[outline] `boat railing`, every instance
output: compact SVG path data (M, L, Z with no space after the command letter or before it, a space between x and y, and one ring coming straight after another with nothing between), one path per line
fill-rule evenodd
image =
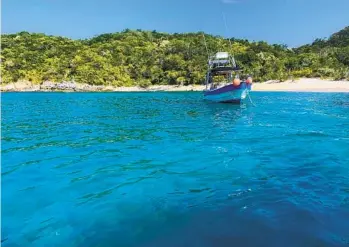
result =
M226 67L235 67L235 61L233 57L228 54L230 53L226 52L217 52L216 54L210 57L208 62L209 68Z
M205 82L206 86L206 90L211 90L228 84L232 82L233 78L233 74L237 73L234 77L239 76L237 72L242 70L237 66L236 65L235 60L233 56L230 56L228 52L218 52L214 55L209 57L208 64L209 70L207 73ZM224 76L226 80L218 82L213 80L214 79L212 78L216 76Z

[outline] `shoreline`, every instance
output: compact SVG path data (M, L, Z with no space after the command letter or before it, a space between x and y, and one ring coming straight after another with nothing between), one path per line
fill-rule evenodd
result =
M19 81L19 82L2 85L0 87L1 92L179 92L202 91L206 88L202 85L179 86L173 85L161 85L151 86L144 88L136 86L128 87L99 86L68 82L57 83L51 82L45 82L41 85L36 85L26 81ZM259 83L253 83L252 87L252 91L261 92L349 92L349 81L334 81L312 78L302 78L294 81L277 82L279 81L270 81Z

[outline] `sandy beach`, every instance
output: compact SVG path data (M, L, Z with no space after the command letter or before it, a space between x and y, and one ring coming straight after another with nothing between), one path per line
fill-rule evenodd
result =
M279 83L273 81L261 83L254 83L252 91L281 91L312 92L349 92L349 81L335 81L325 80L313 78L304 78L294 81L279 82Z
M191 91L202 91L205 87L201 85L180 86L164 85L151 86L146 88L138 87L124 87L100 86L76 83L68 82L57 83L51 82L45 82L40 85L36 85L26 81L19 81L19 82L1 85L0 90L3 92L49 92L54 91L75 92L138 92L165 91L169 92ZM349 81L335 81L312 78L303 78L293 81L277 82L279 81L270 81L259 83L253 83L252 91L268 91L311 92L349 92Z

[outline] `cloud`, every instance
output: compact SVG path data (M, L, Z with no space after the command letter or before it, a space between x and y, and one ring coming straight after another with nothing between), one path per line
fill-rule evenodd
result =
M235 4L241 2L238 0L221 0L222 3L227 4Z

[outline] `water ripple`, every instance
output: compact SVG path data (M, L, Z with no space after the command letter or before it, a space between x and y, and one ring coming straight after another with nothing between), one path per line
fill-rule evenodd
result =
M2 117L2 246L21 246L241 246L347 246L349 242L347 223L349 219L349 120L349 94L293 93L252 93L256 107L246 104L240 106L205 102L201 100L201 93L187 93L13 93L3 94Z

